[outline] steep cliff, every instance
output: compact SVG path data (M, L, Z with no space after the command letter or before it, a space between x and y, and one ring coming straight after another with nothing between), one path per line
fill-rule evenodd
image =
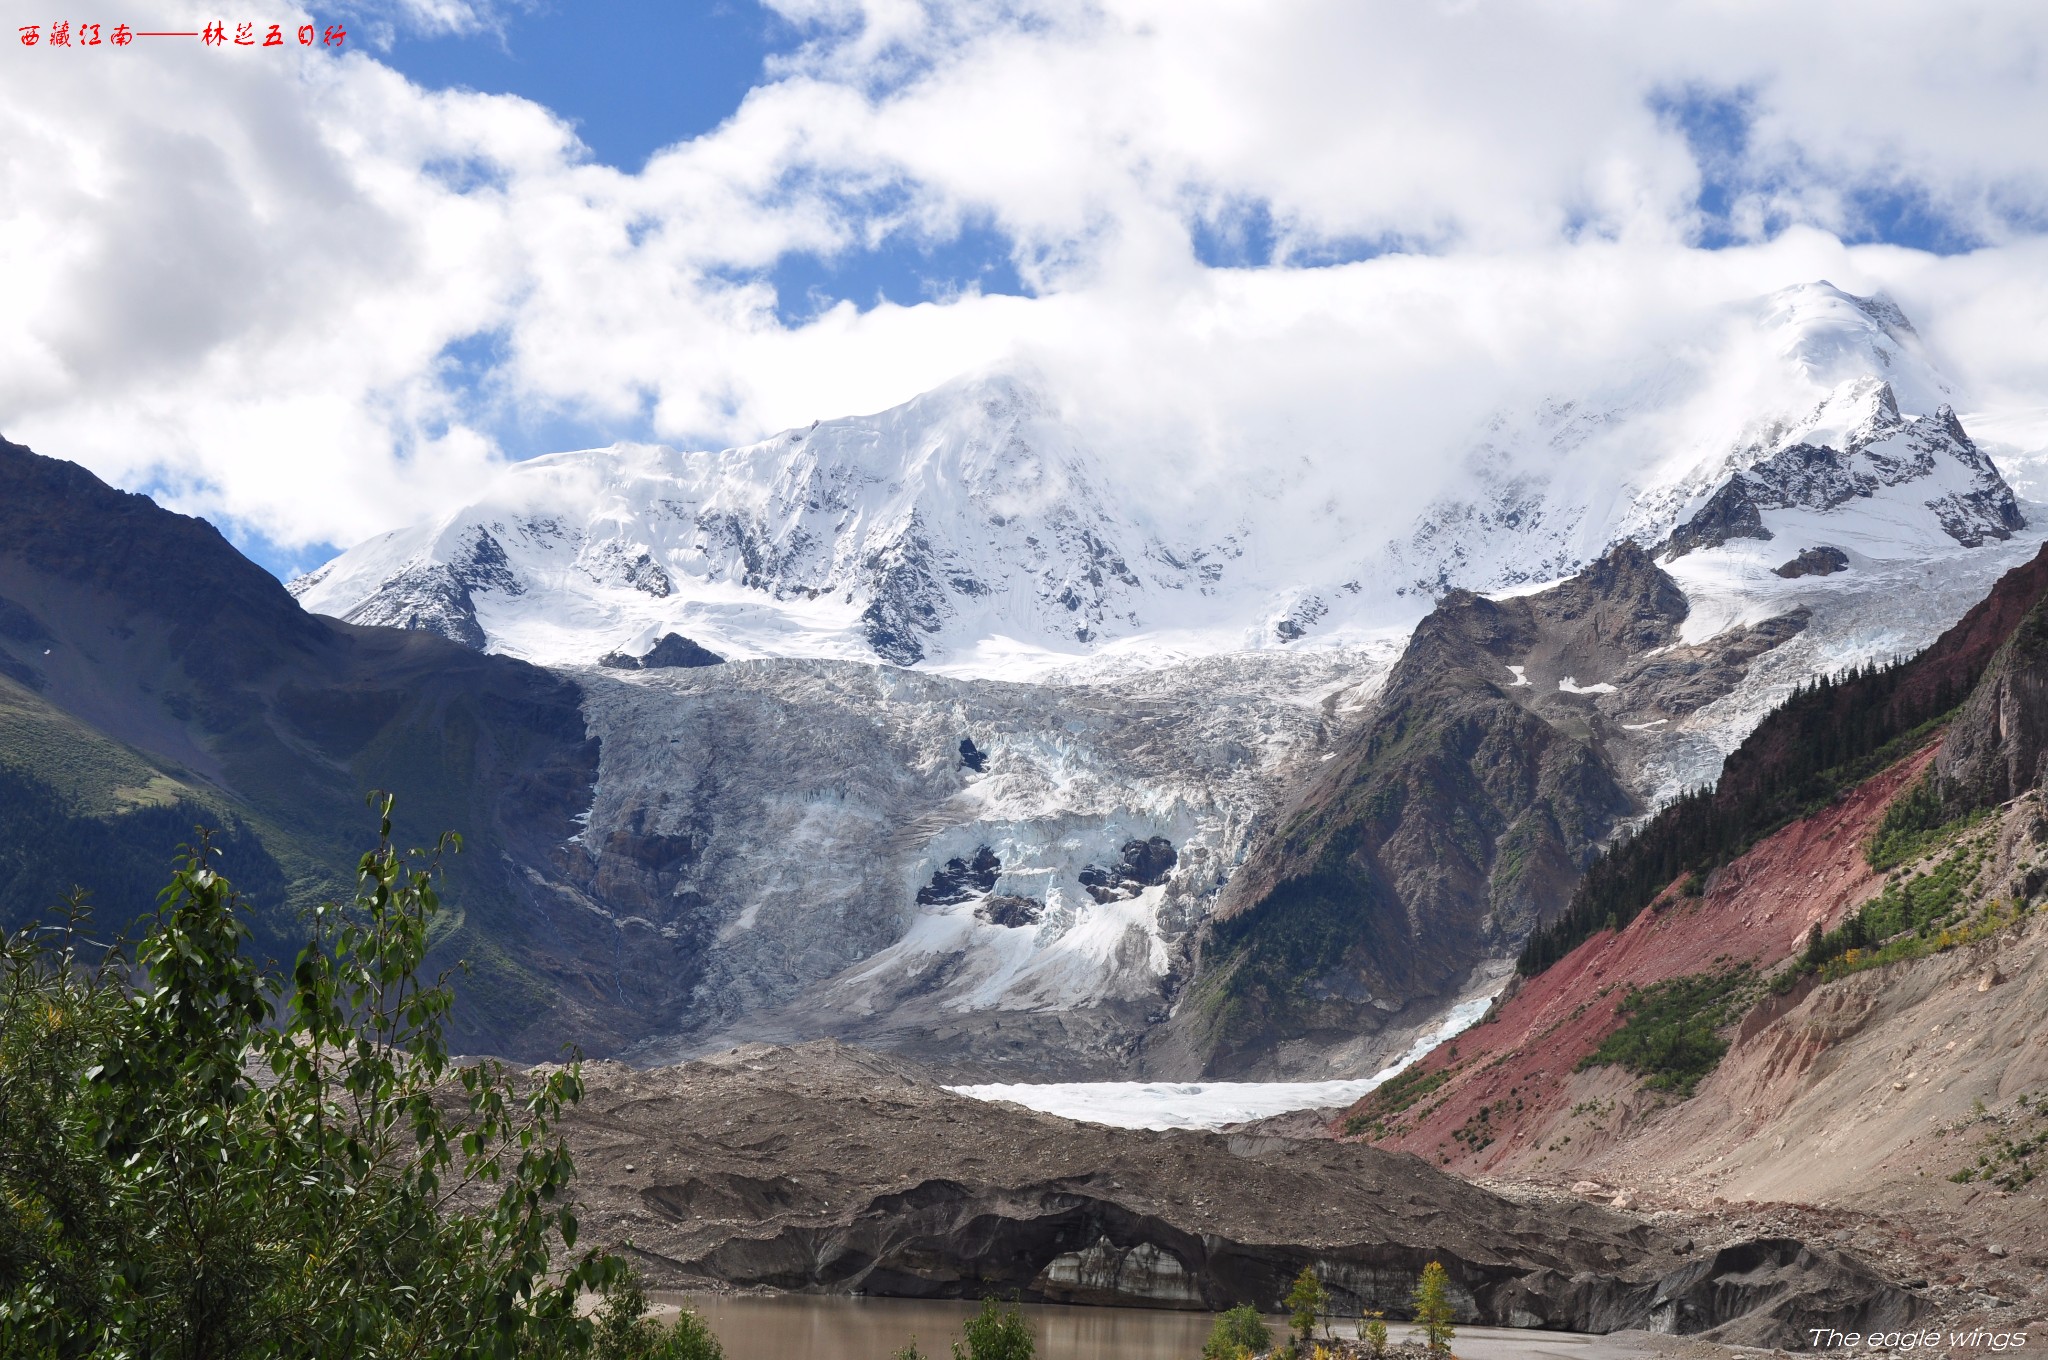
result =
M633 1255L659 1282L936 1298L1006 1297L1212 1310L1247 1301L1274 1310L1301 1269L1312 1268L1330 1292L1330 1312L1351 1318L1367 1307L1406 1316L1416 1275L1430 1259L1445 1265L1460 1321L1592 1331L1637 1327L1759 1344L1798 1344L1801 1325L1898 1327L1925 1312L1924 1301L1820 1243L1755 1238L1702 1248L1602 1206L1522 1204L1382 1149L1267 1137L1109 1129L949 1094L915 1069L832 1044L746 1048L683 1066L638 1072L608 1063L588 1070L589 1095L562 1125L577 1157L585 1236L598 1242L632 1241Z
M1496 600L1455 591L1418 626L1363 729L1352 736L1252 853L1229 887L1209 936L1199 977L1176 1020L1177 1033L1217 1074L1258 1070L1297 1037L1327 1045L1382 1029L1411 1006L1438 1004L1483 966L1510 953L1562 908L1603 837L1640 805L1617 768L1646 733L1727 693L1753 659L1804 626L1797 614L1722 633L1705 644L1678 645L1688 605L1673 581L1637 545L1625 542L1572 580L1540 593Z

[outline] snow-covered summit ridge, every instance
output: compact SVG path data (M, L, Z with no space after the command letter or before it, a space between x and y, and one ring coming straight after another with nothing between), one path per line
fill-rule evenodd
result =
M555 664L589 664L615 650L637 655L672 631L730 658L823 657L924 665L962 674L1033 678L1058 665L1070 675L1247 648L1351 644L1406 628L1450 588L1503 591L1564 578L1627 537L1679 554L1722 554L1744 539L1796 554L1825 544L1866 562L1913 561L2004 538L2026 523L2009 487L1954 414L1954 395L1898 306L1817 281L1698 319L1641 361L1590 391L1496 412L1464 447L1432 456L1365 445L1352 467L1272 495L1261 466L1236 467L1232 483L1164 496L1131 450L1092 447L1039 381L996 373L958 380L881 414L832 420L715 454L633 444L554 455L509 467L467 507L358 546L292 586L308 608L355 621L431 628L465 643ZM1394 464L1440 478L1427 512L1405 524L1381 510L1375 470Z
M1110 491L1096 464L1031 385L995 375L956 382L875 416L831 420L716 454L634 444L552 455L510 467L474 502L436 521L368 541L291 586L308 608L358 622L432 628L470 645L510 651L544 662L589 662L608 650L642 651L665 631L678 631L728 656L812 655L884 660L903 665L943 658L965 641L996 635L1071 655L1161 621L1160 601L1213 594L1239 549L1233 542L1168 545Z
M1711 546L1731 535L1711 532L1715 511L1738 511L1750 537L1773 538L1771 511L1812 512L1826 521L1798 526L1874 558L1891 560L2004 538L2025 523L2010 489L1955 416L1953 388L1934 366L1911 323L1889 297L1856 297L1824 281L1796 286L1723 313L1692 335L1591 393L1496 415L1463 461L1463 485L1444 496L1366 572L1381 589L1433 598L1456 586L1490 592L1568 576L1624 537L1648 544ZM1681 532L1705 512L1700 534Z

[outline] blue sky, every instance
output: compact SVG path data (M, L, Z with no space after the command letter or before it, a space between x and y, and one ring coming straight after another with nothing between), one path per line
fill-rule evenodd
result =
M679 4L639 0L547 0L531 8L500 11L497 30L427 35L401 30L379 58L429 89L460 88L521 95L570 120L594 159L631 174L641 170L652 153L712 131L734 113L749 90L766 80L769 59L801 47L804 34L794 24L748 0ZM792 253L759 274L776 285L781 319L797 325L840 298L867 309L882 300L908 304L974 287L986 293L1022 294L1025 290L1010 260L1010 241L984 222L968 222L953 239L937 242L892 237L880 249Z
M428 90L463 89L528 98L573 124L591 158L629 174L639 173L654 152L714 131L737 110L748 91L767 80L769 59L796 51L804 38L797 26L749 0L678 4L647 0L546 1L497 11L491 28L432 33L397 25L377 58ZM796 327L843 299L864 310L885 302L912 304L965 291L1018 295L1027 292L1011 262L1011 241L986 222L968 221L949 239L925 240L898 232L874 248L789 252L767 268L727 271L732 278L762 278L775 288L779 320ZM509 456L519 458L626 438L654 439L659 436L643 416L591 419L569 411L527 409L495 412L489 430ZM502 335L468 336L446 352L457 381L475 390L489 376ZM334 545L321 543L286 550L261 537L244 536L246 549L285 576L333 555Z
M397 31L379 58L427 88L464 87L488 93L512 93L534 100L576 123L578 134L596 158L629 172L638 171L654 150L710 131L737 109L746 92L761 80L768 55L794 47L799 35L791 25L748 0L677 4L646 0L584 0L574 5L552 0L534 9L505 9L496 30L425 34L410 28Z

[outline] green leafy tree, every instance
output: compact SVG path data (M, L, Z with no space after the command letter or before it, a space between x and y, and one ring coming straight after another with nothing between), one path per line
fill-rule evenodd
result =
M1449 1277L1444 1267L1438 1262L1432 1261L1425 1266L1415 1291L1413 1304L1415 1320L1423 1328L1425 1349L1432 1355L1448 1355L1454 1335L1454 1311L1449 1294Z
M1270 1329L1255 1308L1249 1305L1238 1305L1216 1317L1202 1351L1202 1360L1237 1360L1242 1356L1264 1353L1272 1348L1273 1343Z
M1312 1339L1319 1318L1327 1303L1328 1294L1310 1267L1305 1267L1294 1282L1284 1303L1289 1312L1292 1330L1304 1343Z
M1019 1306L1014 1303L1005 1307L991 1297L984 1300L980 1312L967 1320L964 1327L965 1343L955 1342L952 1347L954 1360L1032 1360L1035 1355L1035 1339Z
M603 1301L596 1314L595 1360L723 1360L723 1346L701 1317L685 1308L671 1324L652 1319L643 1281L635 1270L626 1269L602 1288Z
M918 1348L914 1335L909 1344L894 1353L890 1360L928 1360Z
M1376 1360L1385 1356L1388 1343L1388 1332L1383 1313L1378 1311L1365 1312L1361 1328L1361 1339L1365 1344L1368 1355Z
M177 869L134 948L91 946L91 915L76 901L68 923L0 938L0 1354L56 1360L85 1355L191 1360L307 1355L505 1360L587 1353L595 1328L575 1307L583 1292L617 1287L624 1266L603 1252L576 1252L578 1226L567 1196L574 1165L552 1126L583 1089L574 1064L518 1077L495 1062L453 1067L442 1036L451 992L421 974L438 902L434 884L449 837L430 855L403 856L391 847L389 797L382 799L378 845L359 860L355 901L320 908L288 978L266 977L246 954L246 907L216 870L204 837Z

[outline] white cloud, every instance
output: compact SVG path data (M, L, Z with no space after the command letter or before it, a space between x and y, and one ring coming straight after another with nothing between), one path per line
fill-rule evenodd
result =
M562 119L515 97L423 92L367 54L233 53L171 43L114 54L9 48L0 93L1 431L127 484L164 483L184 508L225 516L286 544L353 540L463 491L501 455L488 432L510 415L553 411L683 441L721 441L901 400L961 371L1004 361L1033 363L1098 433L1142 463L1283 480L1337 464L1382 512L1429 491L1427 451L1508 393L1581 381L1712 304L1816 276L1897 293L1990 422L2024 450L2048 401L2041 365L2048 259L2036 229L2048 216L2048 88L2039 69L2048 12L2012 5L1809 4L1241 4L1151 0L994 6L896 0L776 0L811 37L720 128L625 173L590 160ZM945 240L968 219L995 223L1040 295L835 309L786 327L758 274L791 251L855 253L892 240ZM1673 110L1688 98L1745 110L1747 136L1710 167L1735 198L1726 230L1750 223L1769 240L1717 252L1692 247L1702 170ZM1282 260L1357 241L1428 251L1321 269L1209 270L1195 259L1190 224L1245 222L1254 204L1270 217ZM1853 233L1894 198L1986 245L1963 257L1843 245L1821 231ZM412 29L487 29L503 11L463 0L408 0L379 12ZM481 334L499 361L479 384L446 354ZM249 17L297 25L297 9L255 3Z

